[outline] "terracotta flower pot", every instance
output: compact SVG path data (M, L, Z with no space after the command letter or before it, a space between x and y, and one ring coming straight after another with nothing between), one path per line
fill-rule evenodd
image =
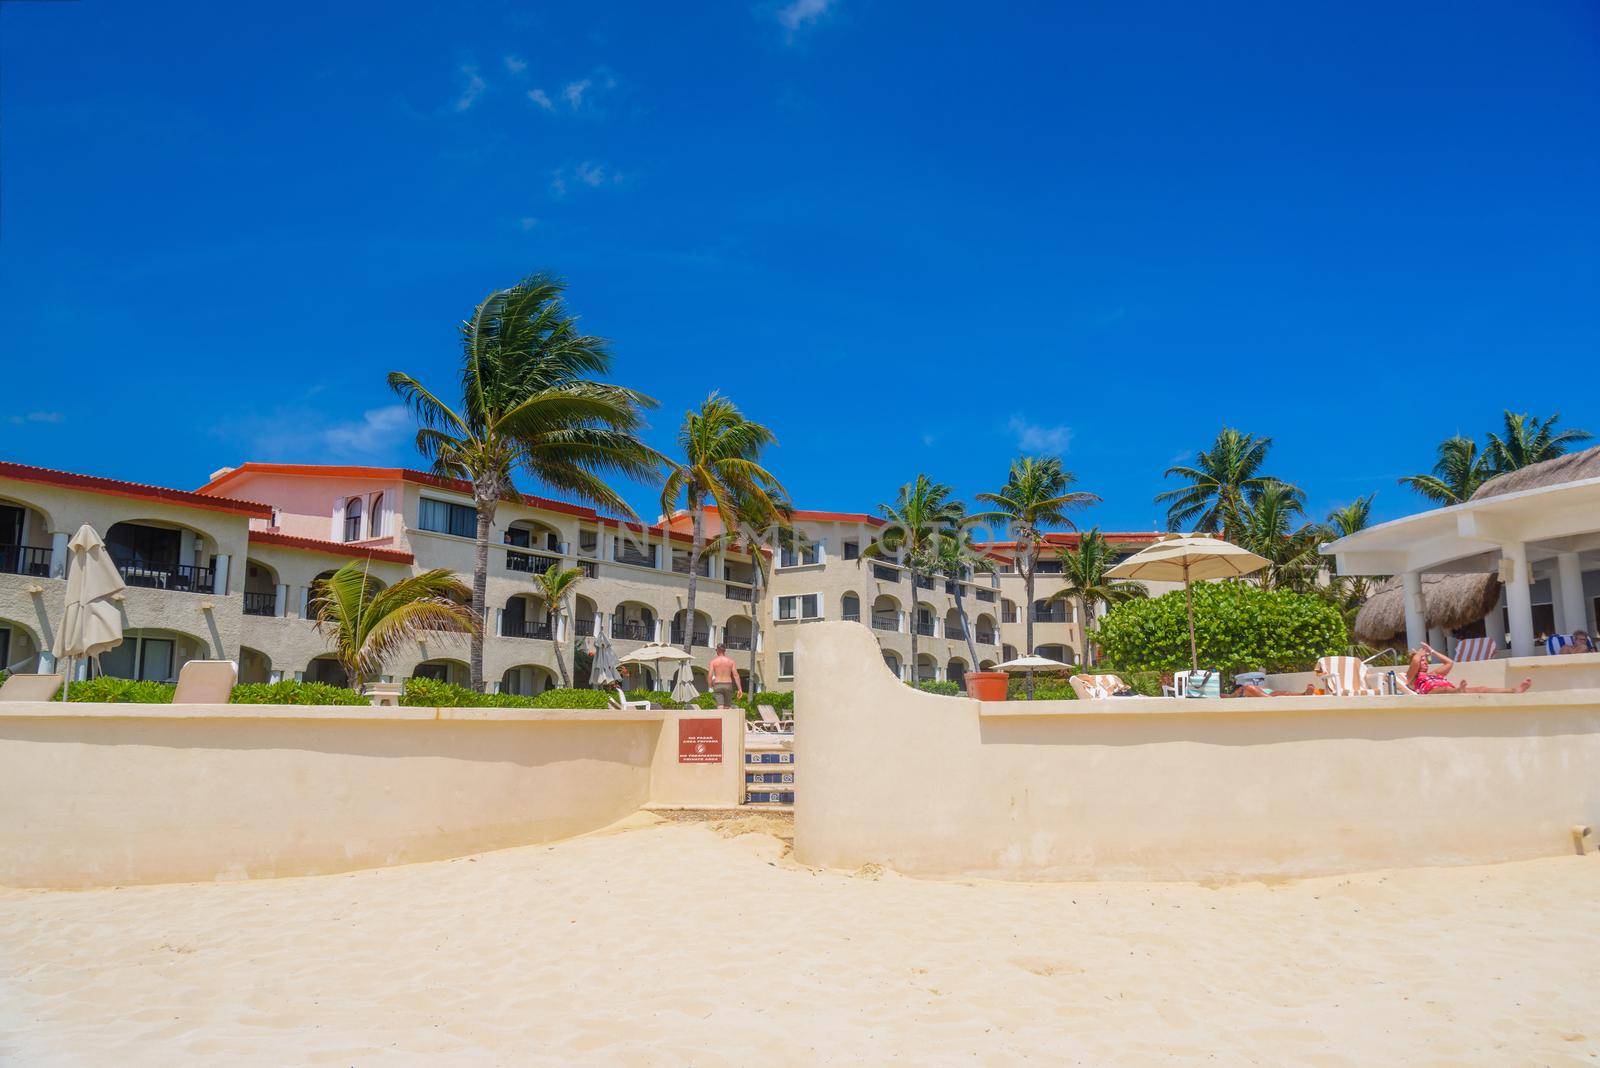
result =
M982 701L1006 701L1010 676L1004 672L986 672L968 671L965 676L966 687L970 697Z

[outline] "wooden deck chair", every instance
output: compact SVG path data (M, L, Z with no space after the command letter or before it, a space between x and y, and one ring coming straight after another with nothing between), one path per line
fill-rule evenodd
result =
M11 701L49 701L59 697L64 677L60 674L12 674L0 684L0 702Z
M1320 658L1313 669L1331 694L1341 696L1375 695L1378 691L1368 684L1365 665L1360 658L1352 656L1333 656Z
M1464 638L1457 642L1454 657L1455 661L1464 663L1490 660L1494 658L1498 648L1495 640L1487 637Z
M233 661L226 660L191 660L182 665L172 700L173 704L228 704L231 696L231 691L237 680L237 668Z

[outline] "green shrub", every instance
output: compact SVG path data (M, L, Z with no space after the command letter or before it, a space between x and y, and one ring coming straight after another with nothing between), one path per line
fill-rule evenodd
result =
M915 688L924 692L947 696L955 696L963 693L965 689L959 684L950 680L927 680L915 684Z
M522 698L517 700L528 702L528 707L541 708L601 709L607 708L612 696L611 692L593 689L568 687L551 689L531 698Z
M1262 589L1246 582L1203 582L1193 586L1195 634L1200 666L1229 674L1251 670L1277 672L1307 670L1319 657L1343 653L1348 644L1347 626L1337 607L1317 595ZM1115 671L1132 685L1131 673L1181 670L1190 667L1190 651L1184 593L1180 590L1157 598L1130 601L1111 609L1091 638L1100 646L1106 666L1096 671Z
M310 681L285 680L275 683L237 684L231 692L230 702L236 704L331 705L370 705L370 699L353 690L325 683Z
M158 704L170 703L175 689L173 685L148 681L136 681L106 676L99 676L93 679L71 682L68 691L69 700L75 702Z
M419 707L488 707L487 695L479 693L469 688L425 677L411 677L405 681L400 700L400 705Z
M1047 676L1035 676L1034 700L1065 700L1076 699L1076 695L1068 683L1066 675L1055 674ZM1012 678L1008 685L1007 700L1028 700L1026 676L1022 674Z

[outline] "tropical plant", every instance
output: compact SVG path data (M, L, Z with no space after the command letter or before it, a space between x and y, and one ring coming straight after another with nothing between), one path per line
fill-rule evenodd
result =
M1168 530L1188 529L1221 533L1226 540L1236 541L1247 507L1253 504L1268 484L1277 481L1262 473L1273 439L1256 437L1225 426L1209 449L1198 452L1194 464L1168 467L1165 477L1179 477L1187 481L1187 485L1158 494L1154 501L1168 504Z
M1330 512L1326 520L1327 534L1330 538L1344 538L1365 529L1369 524L1372 504L1375 494L1369 494ZM1353 622L1355 613L1370 595L1370 579L1365 576L1344 576L1334 575L1329 580L1328 595L1345 615L1347 622Z
M1196 644L1200 665L1229 674L1245 670L1290 671L1308 670L1319 657L1342 654L1349 643L1346 622L1336 607L1318 595L1263 588L1250 582L1197 582L1193 587ZM1184 592L1176 591L1159 597L1129 601L1110 610L1094 634L1106 662L1121 672L1178 670L1190 667L1189 636Z
M724 531L737 531L741 516L775 518L787 496L777 478L759 463L761 451L777 441L769 428L746 418L732 401L714 392L695 410L687 411L677 437L682 459L667 460L668 472L661 496L662 511L670 515L681 499L685 500L692 524L683 647L687 652L693 649L699 565L707 546L703 507L707 499L716 507Z
M1117 562L1116 554L1100 530L1096 527L1083 533L1076 548L1058 548L1057 557L1061 563L1063 586L1052 598L1078 602L1084 635L1088 636L1094 625L1097 605L1102 603L1112 607L1134 599L1148 596L1148 590L1142 583L1109 579L1106 574ZM1093 645L1086 639L1084 652L1085 664L1094 664Z
M1560 417L1559 412L1543 420L1525 413L1516 413L1506 410L1503 414L1503 434L1490 433L1484 452L1488 465L1495 474L1516 470L1563 455L1573 446L1592 440L1590 432L1577 429L1555 431L1554 427Z
M953 586L953 596L969 657L969 662L975 670L979 662L977 649L964 598L964 584L973 574L993 572L995 565L993 559L977 548L969 533L962 528L959 515L954 525L939 533L927 551L921 563L928 572L944 576Z
M1402 477L1398 480L1401 485L1409 487L1435 503L1446 505L1464 503L1493 474L1486 456L1480 454L1474 440L1458 435L1444 440L1437 448L1437 458L1430 473Z
M478 633L478 615L464 604L471 592L449 569L439 568L406 577L387 587L371 576L366 561L351 561L314 585L308 608L316 629L326 635L352 690L381 669L388 656L403 646L431 634L469 635Z
M1268 567L1259 573L1258 582L1269 588L1311 592L1316 588L1318 575L1323 563L1318 551L1325 534L1324 529L1303 521L1304 495L1298 488L1270 480L1241 514L1239 528L1236 534L1238 544L1269 561Z
M928 571L936 542L950 533L964 518L964 509L952 496L951 486L933 481L925 474L918 474L913 481L901 486L894 504L880 504L879 510L886 522L878 538L863 549L859 559L864 560L898 557L911 577L910 641L911 645L910 681L918 681L919 636L917 615L919 581Z
M392 371L387 380L420 420L416 446L438 475L469 483L476 510L476 546L470 603L477 619L485 619L489 539L499 501L519 499L512 477L518 472L579 500L632 516L633 512L602 476L617 474L652 483L659 480L660 455L638 440L642 411L656 402L634 390L593 380L611 365L606 341L580 332L562 300L565 283L549 274L538 274L488 296L461 327L461 404L454 409L410 375ZM484 689L482 635L474 630L470 650L470 683L475 690Z
M749 498L741 498L738 503L738 524L736 529L724 531L718 541L721 548L742 548L749 554L752 571L751 596L748 606L751 633L748 673L752 689L760 683L758 651L761 643L760 614L764 591L769 581L773 562L769 551L800 550L807 540L793 525L793 507L787 499L771 500L773 507L769 512L764 502Z
M1092 493L1070 490L1076 478L1056 457L1021 457L1012 463L1006 483L998 492L976 494L978 500L991 506L992 510L972 516L975 521L1006 524L1014 544L1014 557L1025 587L1025 654L1034 653L1034 601L1036 566L1047 526L1059 526L1074 529L1068 514L1072 510L1099 502L1100 498ZM1030 681L1027 692L1033 693Z
M1349 504L1335 509L1329 513L1326 522L1331 536L1337 538L1346 537L1366 528L1369 524L1374 493L1357 499Z
M551 613L552 637L559 633L559 621L570 613L571 597L583 580L583 571L579 568L564 568L553 566L537 575L537 582L543 598ZM561 649L561 643L556 640L554 650L563 689L569 687L571 681ZM574 657L577 646L575 628L573 628Z

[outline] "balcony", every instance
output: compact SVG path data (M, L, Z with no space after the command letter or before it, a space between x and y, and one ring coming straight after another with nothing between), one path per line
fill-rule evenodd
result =
M978 631L976 637L976 643L986 645L995 645L999 644L999 639L997 633L992 631Z
M900 581L900 572L895 568L886 565L876 564L872 567L874 578L881 581L897 583Z
M1069 623L1066 606L1058 603L1046 607L1036 606L1031 615L1034 622L1039 623Z
M873 613L871 621L871 625L873 629L885 631L898 631L899 627L898 617L893 614L886 614Z
M246 591L243 595L243 614L253 616L271 617L276 615L276 608L277 598L275 592L256 592Z
M710 644L710 630L696 630L693 634L693 645L700 646L706 646ZM683 627L675 624L670 628L672 645L681 645L685 641Z
M918 621L915 625L916 631L919 635L931 637L936 635L936 624L932 621Z
M591 617L587 618L577 618L574 622L575 634L580 637L592 637L595 633L595 619Z
M591 560L579 560L577 566L584 577L591 579L597 577L598 571L597 564Z
M745 602L754 602L754 588L747 586L741 586L730 584L725 584L725 595L728 599Z
M674 558L672 565L672 571L679 574L688 575L690 571L690 561L686 558L682 559ZM697 573L702 577L710 577L711 562L709 557L702 559Z
M862 614L858 611L844 611L841 618L846 621L856 622L860 622Z
M751 646L750 640L746 638L724 638L723 644L728 651L748 651Z
M41 578L50 576L51 549L18 545L0 545L0 573L6 573Z
M978 589L974 591L977 600L992 603L996 601L997 595L995 591L990 589Z
M617 562L641 567L656 568L656 546L651 546L649 552L644 552L633 546L618 544L613 557Z
M553 636L552 628L548 621L540 621L518 620L513 618L502 620L501 635L505 637L544 640L551 640Z
M521 573L542 574L562 565L562 557L509 548L506 552L506 567L508 571Z
M933 590L936 584L932 577L919 575L915 579L915 588Z
M612 638L647 642L653 640L655 633L654 623L650 623L613 619L611 630Z
M951 640L958 641L964 641L966 636L965 630L958 624L953 624L947 623L945 627L945 637Z
M127 585L136 587L169 590L180 592L212 593L215 585L214 568L191 565L151 563L134 559L113 557L113 562Z

